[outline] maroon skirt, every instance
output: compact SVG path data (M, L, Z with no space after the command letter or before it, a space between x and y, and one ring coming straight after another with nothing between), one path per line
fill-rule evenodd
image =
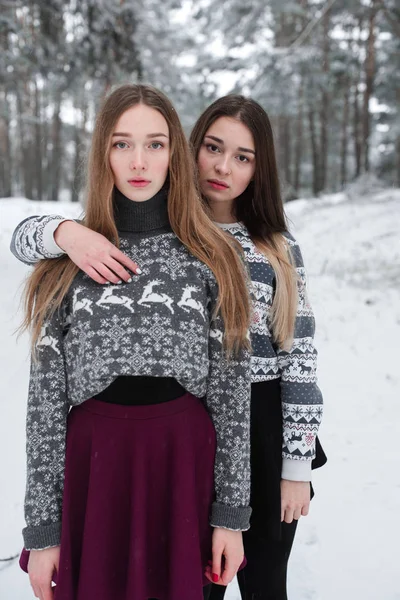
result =
M211 556L212 529L208 522L214 494L213 477L216 442L214 426L201 400L188 393L176 400L149 406L122 406L91 399L70 410L68 421L60 564L56 579L55 600L146 600L151 597L160 600L203 600L203 586L209 584L203 573ZM26 566L29 553L25 551L21 566Z

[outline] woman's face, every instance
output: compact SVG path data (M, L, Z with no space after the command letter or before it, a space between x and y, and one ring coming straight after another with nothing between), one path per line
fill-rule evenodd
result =
M233 203L234 199L243 193L254 176L256 161L254 140L250 131L242 122L230 117L220 117L207 130L198 155L198 163L201 191L208 200L211 206L216 203Z
M115 185L125 196L134 201L145 201L151 198L162 188L168 173L170 150L169 130L167 122L160 112L143 104L138 104L124 112L119 119L113 133L109 158Z

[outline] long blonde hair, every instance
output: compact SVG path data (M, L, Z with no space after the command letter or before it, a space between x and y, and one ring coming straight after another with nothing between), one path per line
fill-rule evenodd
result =
M227 354L236 353L239 348L248 345L248 329L250 317L250 307L242 260L235 244L229 242L224 234L211 222L195 183L195 166L179 118L169 99L157 89L144 85L124 85L112 92L105 101L97 117L93 135L88 168L87 203L83 225L101 234L118 246L119 240L113 212L113 197L114 181L109 160L112 134L119 118L128 109L138 104L144 104L160 112L168 124L170 136L169 184L168 209L171 226L176 235L192 254L208 266L214 274L218 285L219 293L216 312L220 311L225 327L224 344ZM32 346L37 342L43 322L59 308L79 269L67 256L39 261L27 282L25 292L25 318L21 328L32 328Z
M250 131L254 139L256 155L256 165L254 177L243 194L234 200L234 212L237 219L244 223L254 244L265 254L275 272L276 288L271 311L271 324L274 341L283 349L288 349L292 344L298 299L297 283L298 278L290 248L283 233L288 230L281 196L272 129L268 116L260 104L250 98L232 94L218 99L207 108L198 119L191 133L190 140L194 156L196 161L205 136L212 124L221 117L233 118L243 123Z

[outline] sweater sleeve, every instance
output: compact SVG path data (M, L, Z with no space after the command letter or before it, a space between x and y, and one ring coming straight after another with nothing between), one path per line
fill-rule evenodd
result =
M217 447L214 471L216 498L212 506L211 525L215 527L222 527L233 530L247 530L250 526L249 522L251 511L249 504L250 498L250 393L251 389L250 352L244 349L228 360L224 357L223 346L224 324L220 315L212 316L217 298L217 287L214 281L212 288L210 307L211 318L209 340L209 373L207 385L206 404L216 430Z
M54 239L54 233L58 226L64 221L69 220L57 215L48 215L46 216L35 216L29 217L18 224L13 234L10 247L11 251L17 259L29 265L32 265L45 258L56 258L66 253L57 245Z
M37 354L31 361L31 367L28 396L26 440L27 466L27 480L25 500L25 514L26 526L23 532L25 549L42 549L58 545L60 541L61 527L61 510L63 493L66 427L68 410L66 387L65 365L63 350L63 320L59 310L53 317L44 323L36 348Z
M298 244L290 235L285 234L291 251L298 277L298 303L295 321L294 338L291 348L287 351L277 350L278 361L281 373L281 384L283 423L282 478L297 481L311 481L311 462L315 455L315 441L322 416L322 395L317 385L316 371L317 361L317 352L314 346L315 320L313 312L307 297L306 276L302 255Z

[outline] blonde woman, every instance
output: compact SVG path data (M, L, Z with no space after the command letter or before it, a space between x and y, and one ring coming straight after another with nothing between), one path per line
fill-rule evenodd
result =
M233 578L243 559L242 531L249 528L249 469L250 361L247 338L249 307L241 260L233 243L206 217L193 182L193 166L180 122L169 100L160 92L144 85L127 85L115 90L106 100L94 125L84 226L108 240L108 247L127 256L133 273L123 285L101 285L88 276L103 277L119 270L116 259L86 275L67 256L39 262L27 283L25 325L33 330L33 356L28 400L26 522L21 565L28 570L35 596L41 600L53 599L52 579L56 580L55 600L201 600L209 578L226 584ZM43 243L40 227L35 236L39 245Z

